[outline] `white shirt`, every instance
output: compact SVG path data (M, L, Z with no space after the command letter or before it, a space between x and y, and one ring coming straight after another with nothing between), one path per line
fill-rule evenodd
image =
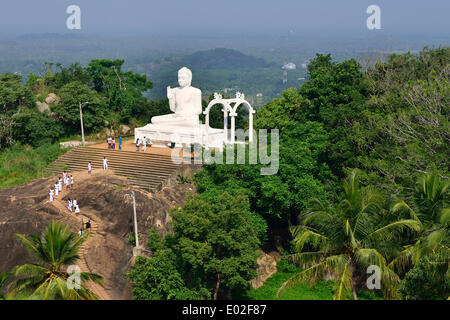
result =
M88 163L88 171L91 171L91 165L92 164Z
M103 164L106 165L107 165L107 159L105 159L107 158L103 159Z

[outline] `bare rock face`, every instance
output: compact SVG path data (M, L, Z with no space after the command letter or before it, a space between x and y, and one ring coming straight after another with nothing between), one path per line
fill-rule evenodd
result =
M24 247L14 234L21 234L40 233L52 220L71 225L73 223L69 217L60 215L58 210L46 203L48 190L47 187L54 183L54 178L41 179L24 186L3 190L0 191L0 272L10 270L13 266L26 263L33 262Z
M94 170L91 175L85 172L73 172L76 187L68 193L57 198L65 205L69 197L77 200L82 215L96 223L97 228L96 232L89 236L86 246L81 257L90 271L102 275L104 279L103 287L109 299L131 299L131 288L126 275L132 260L133 247L128 243L128 238L133 226L133 209L132 200L127 195L130 191L127 187L126 178L115 176L111 172L105 173L101 170ZM45 179L41 179L20 187L0 190L0 272L10 270L13 266L26 263L34 262L19 240L15 237L15 233L26 234L35 233L40 234L52 220L68 225L74 233L80 229L80 219L67 210L63 210L48 202L48 193L50 186L54 183L55 177ZM155 193L151 193L134 188L136 198L138 226L141 244L145 246L150 228L156 226L164 233L171 231L169 210L175 206L182 206L187 195L193 192L193 186L188 184L177 184L166 187Z
M250 281L251 285L254 289L261 287L266 280L272 275L277 272L277 263L280 259L280 254L277 252L272 252L270 253L263 253L257 260L258 265L257 270L258 277Z

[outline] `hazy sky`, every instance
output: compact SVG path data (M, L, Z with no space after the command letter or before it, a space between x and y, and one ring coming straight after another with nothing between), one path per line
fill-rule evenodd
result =
M49 32L60 33L77 33L66 28L66 8L72 4L80 6L82 15L82 32L90 34L109 33L183 34L187 35L206 34L228 34L235 33L250 34L271 32L276 33L306 34L313 31L328 34L340 32L349 32L359 33L366 32L366 8L373 3L381 6L381 20L382 32L410 34L449 36L450 32L450 0L444 0L270 0L171 0L165 1L157 0L0 0L0 35L11 35Z

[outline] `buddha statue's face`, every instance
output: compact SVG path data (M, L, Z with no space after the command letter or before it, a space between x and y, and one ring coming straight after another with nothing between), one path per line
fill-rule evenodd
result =
M189 86L191 83L191 77L188 72L183 71L179 71L178 74L178 81L180 86L183 87Z

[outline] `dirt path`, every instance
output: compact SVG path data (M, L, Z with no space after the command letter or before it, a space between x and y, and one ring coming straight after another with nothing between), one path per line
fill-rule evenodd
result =
M62 200L71 194L72 190L67 188L63 185L63 189L58 195L54 197L54 200L51 204L58 209L61 214L69 216L78 220L79 227L84 229L87 233L88 239L84 242L79 251L80 259L77 264L80 268L82 272L92 272L88 266L86 258L86 253L89 247L90 242L97 236L99 231L101 231L96 221L83 214L83 208L80 209L81 212L77 214L70 212L67 206L67 200ZM93 170L91 174L84 172L79 172L71 173L74 178L74 188L79 181L95 176L102 176L111 175L111 172L104 172L100 169ZM89 281L85 286L97 295L100 300L110 300L110 297L103 287L91 281ZM91 222L91 230L89 231L85 230L85 224L89 219Z

